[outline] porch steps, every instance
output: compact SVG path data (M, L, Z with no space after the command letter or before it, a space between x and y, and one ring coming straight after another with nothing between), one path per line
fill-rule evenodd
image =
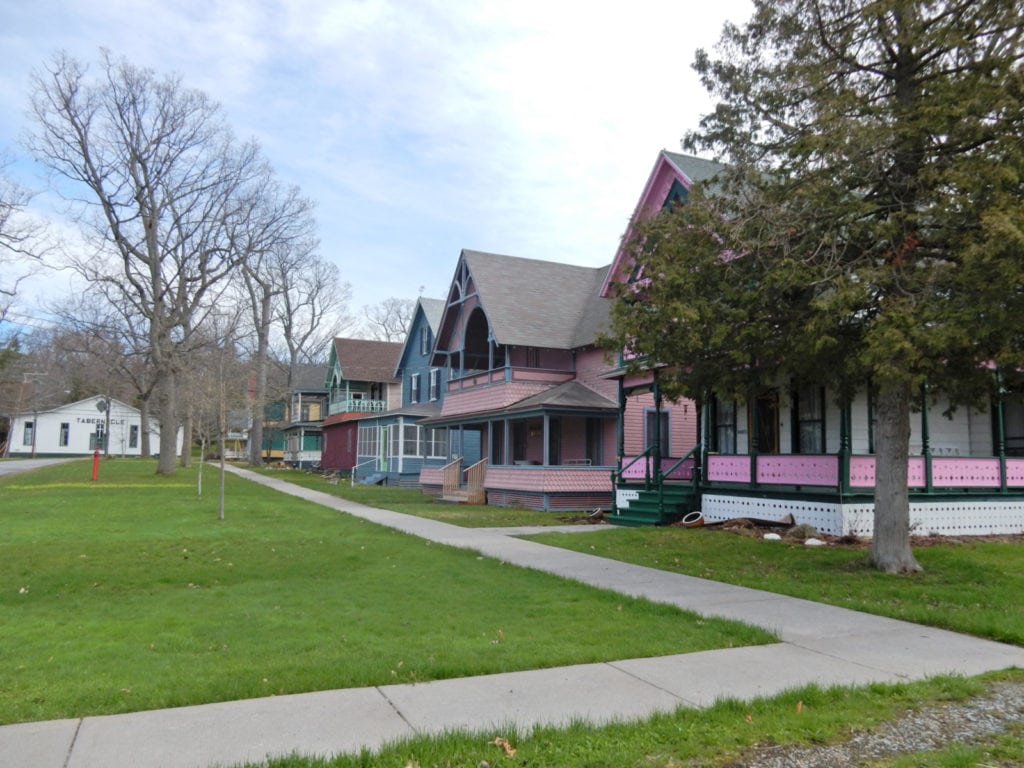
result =
M435 498L435 503L458 504L469 504L482 505L486 504L486 494L484 490L464 489L458 490L451 490L446 494Z
M605 518L610 524L628 527L667 525L680 521L692 508L697 495L691 485L664 485L660 506L658 489L640 490L638 498L631 500L627 508L619 510Z

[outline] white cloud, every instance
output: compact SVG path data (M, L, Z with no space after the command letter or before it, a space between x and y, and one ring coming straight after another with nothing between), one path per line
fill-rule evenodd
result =
M570 0L432 0L411 3L394 0L212 0L165 3L143 0L82 3L71 0L0 0L0 49L0 146L11 143L23 124L28 72L57 47L90 61L102 45L138 64L182 73L187 84L202 89L222 103L239 135L258 137L282 177L318 202L324 254L336 259L355 290L354 304L372 303L390 295L443 294L459 250L464 247L596 265L609 262L658 150L673 147L709 105L689 67L696 47L713 45L727 16L741 23L749 11L749 0L722 0L712 6L679 0L643 0L628 4L600 4Z

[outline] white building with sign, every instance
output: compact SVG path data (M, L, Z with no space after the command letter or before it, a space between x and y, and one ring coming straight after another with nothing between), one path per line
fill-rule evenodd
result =
M93 454L97 448L102 455L121 456L141 456L144 437L139 410L115 399L99 396L49 409L22 413L13 416L6 455L13 457L81 456ZM149 424L149 445L153 455L159 452L160 423L151 418ZM180 452L182 438L180 430L177 443Z

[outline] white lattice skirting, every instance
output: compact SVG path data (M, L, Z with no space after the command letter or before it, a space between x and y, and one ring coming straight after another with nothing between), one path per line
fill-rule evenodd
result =
M806 523L825 533L833 535L853 535L871 537L873 530L873 504L845 504L778 498L767 499L704 493L701 512L707 522L721 522L736 518L780 520L791 514L796 524ZM911 504L911 529L914 534L963 535L1011 534L1024 532L1024 499L1002 500L996 499L931 502L915 502Z

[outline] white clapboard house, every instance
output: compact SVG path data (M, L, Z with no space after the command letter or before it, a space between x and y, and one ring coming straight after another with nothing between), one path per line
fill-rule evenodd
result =
M6 455L13 457L28 457L83 456L92 454L98 449L103 455L120 456L141 456L144 437L139 410L118 400L99 395L49 409L25 412L15 415L12 420ZM160 423L154 419L149 420L149 442L153 455L159 451ZM182 437L179 431L178 444L179 452Z

